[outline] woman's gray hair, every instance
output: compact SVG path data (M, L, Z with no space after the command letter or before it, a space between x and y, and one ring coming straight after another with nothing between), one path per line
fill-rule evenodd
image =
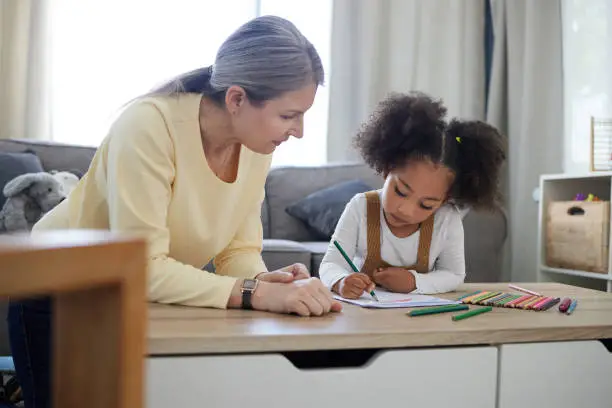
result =
M241 26L223 42L218 51L213 65L184 73L155 89L147 95L185 93L199 93L207 96L219 104L223 106L227 89L231 86L241 86L252 103L260 103L277 97L286 92L293 91L312 83L319 85L324 84L324 71L321 60L315 48L293 23L278 16L263 16L254 19Z

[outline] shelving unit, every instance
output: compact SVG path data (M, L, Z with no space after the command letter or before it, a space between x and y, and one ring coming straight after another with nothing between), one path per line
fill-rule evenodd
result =
M585 174L575 175L564 174L542 175L540 179L540 192L538 226L538 241L539 245L538 256L538 282L557 282L612 292L612 261L610 257L612 251L609 251L608 268L607 273L598 273L586 271L559 268L546 265L546 220L548 204L555 201L568 201L573 200L577 193L594 194L602 200L610 201L612 188L612 172L594 172Z

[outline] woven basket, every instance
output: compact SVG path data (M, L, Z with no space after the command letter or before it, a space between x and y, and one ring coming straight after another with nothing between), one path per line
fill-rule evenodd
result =
M563 201L549 203L546 222L546 262L548 266L583 271L601 273L608 273L609 231L610 201Z

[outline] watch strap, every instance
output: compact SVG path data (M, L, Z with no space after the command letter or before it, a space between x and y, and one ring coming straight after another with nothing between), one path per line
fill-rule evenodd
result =
M252 292L249 290L242 292L242 308L244 309L251 310L253 309L252 302Z
M252 295L256 288L258 283L257 279L245 279L242 284L241 290L242 296L242 309L253 310L252 299Z

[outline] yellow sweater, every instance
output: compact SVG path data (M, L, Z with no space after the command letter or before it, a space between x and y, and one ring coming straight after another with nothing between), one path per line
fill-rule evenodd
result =
M35 224L34 231L52 229L103 229L144 233L148 239L150 260L148 285L149 301L207 307L225 308L237 277L252 277L266 269L261 257L262 229L260 214L266 176L271 162L271 156L254 153L243 146L241 150L237 180L233 183L222 182L209 167L202 148L198 116L200 97L194 94L183 94L179 96L147 98L134 103L125 109L113 125L94 157L88 171L68 198ZM217 274L201 270L213 257Z

